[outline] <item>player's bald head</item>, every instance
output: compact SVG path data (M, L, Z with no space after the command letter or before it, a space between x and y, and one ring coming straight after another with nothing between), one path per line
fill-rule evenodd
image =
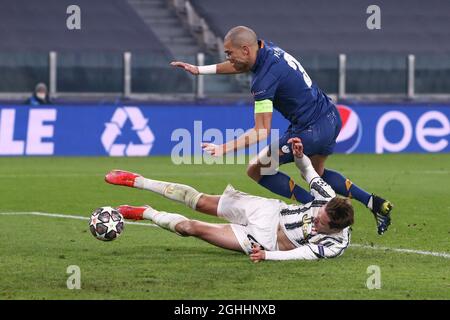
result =
M252 29L244 26L237 26L228 31L224 39L224 52L226 55L227 59L238 72L248 72L255 63L257 56L259 46L256 34Z
M257 46L257 36L255 32L251 29L245 26L236 26L229 30L224 39L224 42L230 41L231 44L235 47L246 46L250 47L255 46Z

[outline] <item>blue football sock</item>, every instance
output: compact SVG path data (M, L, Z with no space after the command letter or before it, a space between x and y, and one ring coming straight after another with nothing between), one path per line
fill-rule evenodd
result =
M274 175L265 175L260 179L258 183L272 192L277 194L297 201L304 204L313 201L313 196L303 188L295 184L295 183L290 177L285 174L281 172L278 172Z
M371 195L364 190L360 188L349 180L336 171L325 169L323 174L322 179L332 187L336 193L340 194L340 195L356 199L357 200L367 206Z

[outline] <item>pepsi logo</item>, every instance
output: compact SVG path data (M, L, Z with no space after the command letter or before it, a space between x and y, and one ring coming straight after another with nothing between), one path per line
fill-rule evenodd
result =
M351 153L357 148L361 140L362 134L362 127L360 119L357 113L352 109L347 106L343 105L337 105L338 110L342 121L342 127L340 132L336 140L337 143L335 149L336 152Z

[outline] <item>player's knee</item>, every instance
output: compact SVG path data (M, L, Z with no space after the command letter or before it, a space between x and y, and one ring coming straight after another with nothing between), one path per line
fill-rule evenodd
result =
M204 194L202 194L198 200L196 205L195 210L202 212L209 212L213 210L212 197L212 196Z
M192 227L191 224L192 220L186 220L177 224L175 227L176 232L183 236L191 236L192 231Z
M247 175L254 180L258 182L261 177L260 170L261 169L259 165L254 163L255 164L249 164L247 168Z
M183 236L198 236L201 232L201 227L198 221L194 220L186 220L181 222L176 225L176 231Z

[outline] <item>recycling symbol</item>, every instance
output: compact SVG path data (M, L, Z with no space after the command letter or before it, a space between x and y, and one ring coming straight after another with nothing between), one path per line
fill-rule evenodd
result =
M144 117L141 111L138 107L133 107L127 106L125 107L120 107L115 110L110 122L105 123L105 129L101 137L101 141L105 149L110 156L146 156L149 154L154 142L155 138L151 130L148 125L148 119ZM135 131L141 142L141 144L136 144L132 142L125 144L114 143L122 133L122 129L127 119L129 119L132 125L132 130Z

